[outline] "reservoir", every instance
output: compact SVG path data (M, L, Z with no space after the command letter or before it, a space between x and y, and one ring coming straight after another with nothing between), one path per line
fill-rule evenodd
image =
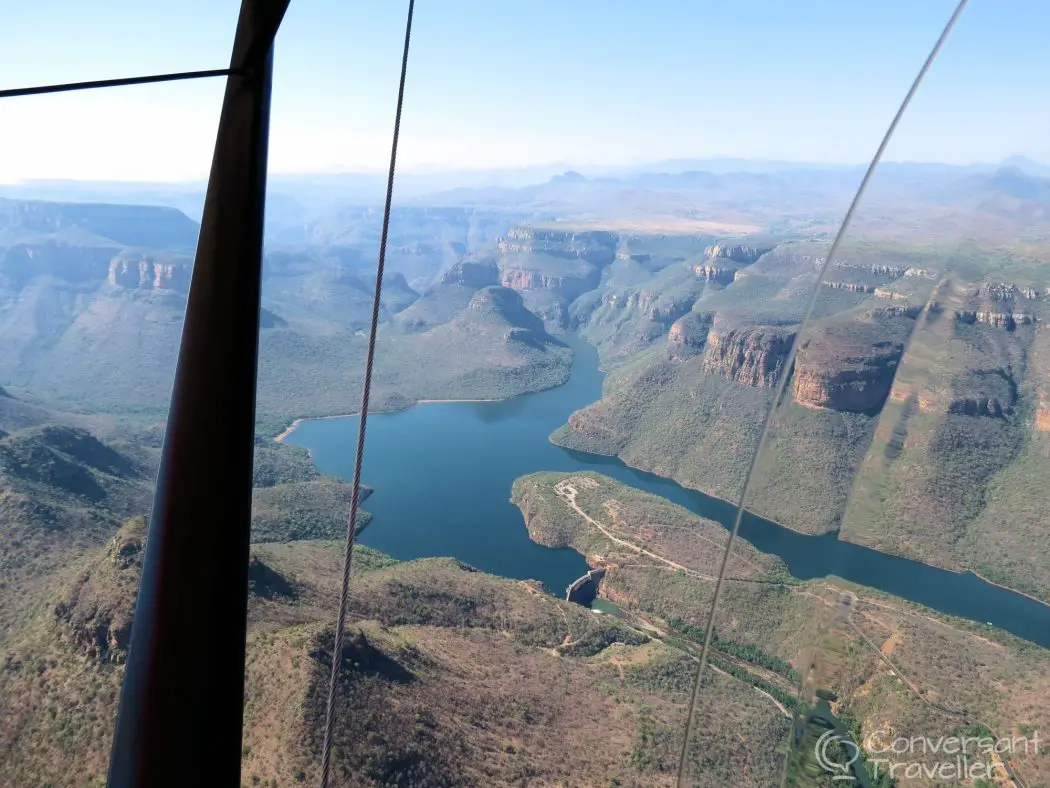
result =
M431 403L396 413L370 414L362 481L374 489L363 506L374 515L359 541L399 559L451 555L484 571L513 578L541 580L556 596L590 568L575 550L544 548L530 541L520 511L508 500L515 478L536 471L594 471L662 497L731 528L735 506L655 475L630 468L618 459L566 450L551 443L547 437L575 411L601 398L602 381L596 349L573 336L567 339L575 354L571 378L561 387L504 401ZM794 577L804 580L832 575L906 599L945 613L996 626L1050 648L1050 607L966 573L950 572L839 540L836 533L807 536L751 514L742 521L740 535L761 551L781 557ZM337 419L305 420L284 440L309 449L319 470L346 479L352 478L357 416Z

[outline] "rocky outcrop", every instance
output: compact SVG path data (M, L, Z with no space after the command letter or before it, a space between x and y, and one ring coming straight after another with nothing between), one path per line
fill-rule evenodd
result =
M781 374L795 336L795 331L784 327L757 325L724 329L716 324L708 333L706 350L703 363L703 370L752 387L773 388Z
M632 253L625 251L621 251L616 253L616 259L623 261L628 261L643 264L650 262L652 258L651 254L647 253Z
M137 517L125 524L112 538L100 558L94 561L72 584L55 607L55 616L60 628L79 650L95 661L120 663L125 659L131 636L132 620L147 532L146 517Z
M919 278L936 279L936 273L923 268L913 267L909 267L904 272L903 276L906 278Z
M1015 330L1020 325L1028 325L1036 322L1034 317L1031 313L1011 312L1002 312L987 310L955 310L954 314L957 321L963 324L972 324L979 323L1011 331Z
M956 398L951 401L949 407L949 413L958 415L981 416L995 418L1002 418L1010 411L1009 407L1004 407L1003 402L995 398L983 397L979 398Z
M474 288L481 288L500 284L500 276L497 264L493 261L464 260L456 263L444 272L441 277L441 283L461 285Z
M526 308L522 296L512 289L496 286L481 289L472 295L464 312L465 319L477 321L487 326L496 325L518 329L537 338L548 339L542 320ZM521 339L526 338L521 334L515 334L512 339Z
M721 268L713 265L705 264L699 264L693 267L694 272L698 278L706 282L727 285L732 283L736 277L736 270L729 268Z
M1034 305L1030 302L1040 297L1039 293L1031 286L1020 286L1006 281L990 281L981 284L969 294L965 307L953 310L956 321L962 324L982 324L1012 332L1019 326L1034 324L1037 320L1031 310Z
M857 271L876 276L891 278L895 279L905 275L909 269L901 266L896 266L876 264L868 264L845 261L840 261L833 266L836 268Z
M900 306L878 307L871 310L871 315L873 319L900 317L915 318L922 314L923 307L918 305L912 305L910 306Z
M1007 282L990 282L982 284L975 295L980 298L998 302L1012 302L1018 299L1032 300L1038 298L1038 293L1034 288L1027 286L1020 286Z
M705 250L705 256L712 260L717 259L730 260L745 265L749 265L775 247L755 247L743 245L731 245L717 244L709 247Z
M637 312L656 322L668 325L689 312L696 299L695 295L691 294L675 297L660 296L644 291L627 290L619 293L604 293L600 302L601 306L626 312Z
M831 281L824 281L822 286L832 289L843 290L848 292L871 293L875 292L875 286L871 285L853 282Z
M140 260L114 259L109 262L108 278L109 284L128 289L151 290L172 290L184 293L188 292L192 266L188 263L166 263L156 262L151 257Z
M558 258L569 259L581 259L599 266L609 265L615 259L619 240L616 234L604 231L594 231L576 232L570 230L536 229L526 227L511 229L505 238L498 240L498 247L502 255L520 253L540 253Z
M499 282L501 286L520 291L531 290L549 290L557 296L568 301L573 300L582 294L597 287L601 276L599 269L592 269L580 275L561 275L545 273L539 270L525 267L507 267L501 266Z
M545 290L568 302L597 287L601 279L602 268L615 260L620 239L613 233L599 231L579 232L535 228L514 228L498 244L500 252L499 269L499 285L520 291Z
M668 333L667 344L670 358L680 360L700 355L704 352L712 323L713 316L709 313L702 313L690 312L673 323Z
M890 391L903 351L911 321L905 320L876 320L868 323L852 322L817 328L800 346L795 365L795 399L800 405L848 412L871 413L880 410Z
M888 288L880 287L876 287L873 292L874 297L876 298L892 300L909 300L909 294L900 292Z
M1011 373L1003 368L990 370L971 370L962 377L953 381L952 388L953 395L949 403L948 412L958 415L976 416L1002 419L1012 415L1018 399L1017 385Z

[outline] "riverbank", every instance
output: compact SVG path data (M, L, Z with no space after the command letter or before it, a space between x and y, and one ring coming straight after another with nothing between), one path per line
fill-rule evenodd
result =
M300 416L273 438L279 443L293 433L303 421L321 421L332 418L350 418L358 413L338 413L333 416ZM503 399L417 399L416 404L403 409L407 411L419 405L438 405L442 402L503 402ZM399 411L375 411L375 413L396 413Z
M348 414L341 414L325 416L319 416L315 417L311 416L298 418L293 421L289 426L273 439L277 442L282 442L290 435L301 425L303 421L310 420L324 420L348 418L358 414L350 413Z
M971 575L988 584L1017 595L1022 596L1045 607L1050 609L1050 602L1009 586L991 580L971 569L950 567L917 557L901 555L896 553L884 551L842 535L840 530L827 531L819 534L797 529L754 511L745 509L745 519L754 518L801 537L816 540L833 536L844 544L854 545L888 557L921 565L935 570L947 572L960 577ZM551 444L567 450L618 461L626 468L672 483L682 490L698 494L725 507L727 512L733 513L728 523L714 517L707 517L730 530L739 504L699 488L688 485L672 477L664 476L642 467L631 464L618 455L576 449L562 444L555 440L553 434L547 437Z
M306 416L297 418L279 434L274 437L275 442L282 442L306 420L324 420L349 418L358 415L358 412L323 416ZM399 412L410 409L419 405L429 404L460 403L504 402L514 397L503 399L421 399L409 406L398 411L370 411L370 413L386 413Z
M991 580L978 572L971 570L965 570L963 571L974 575L986 583L1025 597L1046 607L1050 608L1050 602L1039 598L1030 594Z

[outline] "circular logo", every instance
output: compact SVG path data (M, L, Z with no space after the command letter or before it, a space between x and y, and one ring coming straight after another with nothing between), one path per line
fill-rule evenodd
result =
M852 781L857 779L850 774L850 766L860 757L860 749L854 742L841 736L834 730L828 730L817 741L814 749L817 762L826 772L835 775L832 779L836 781ZM848 758L844 763L834 759L829 755L839 749Z

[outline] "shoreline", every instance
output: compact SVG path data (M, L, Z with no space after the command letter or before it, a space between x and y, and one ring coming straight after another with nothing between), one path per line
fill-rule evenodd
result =
M493 398L488 398L484 399L423 399L417 400L417 404L464 403L495 402L507 401Z
M359 415L358 412L321 416L305 416L294 419L284 430L274 437L274 442L282 442L306 420L326 420L350 418ZM511 398L495 399L420 399L410 406L401 410L385 411L375 411L375 413L388 413L403 412L419 405L430 404L459 403L501 402Z
M976 571L967 569L962 573L969 573L974 575L984 582L988 584L1019 595L1024 596L1032 601L1040 604L1046 607L1050 607L1050 602L1038 598L1030 594L993 581L985 577Z
M918 563L930 568L951 573L957 575L971 574L987 584L997 587L1005 591L1025 597L1034 602L1050 609L1050 601L1046 601L1022 591L990 580L974 570L966 568L954 569L934 564L920 558L915 558L879 550L866 544L841 536L841 531L829 531L822 534L815 534L799 530L745 508L745 513L764 520L801 536L816 538L825 536L829 533L839 533L840 541L875 551L891 558ZM672 477L668 477L640 467L632 465L615 454L607 454L591 451L584 451L582 453L618 459L625 467L653 475L673 482L684 490L698 493L731 506L735 509L739 504L709 493L701 489L689 486ZM554 440L548 435L548 440L553 444L567 450L576 451L582 451L578 449L573 449ZM718 523L729 532L733 529ZM768 555L777 555L774 553L764 553ZM841 578L847 582L853 582ZM703 518L709 520L713 518ZM909 601L901 597L896 597Z

